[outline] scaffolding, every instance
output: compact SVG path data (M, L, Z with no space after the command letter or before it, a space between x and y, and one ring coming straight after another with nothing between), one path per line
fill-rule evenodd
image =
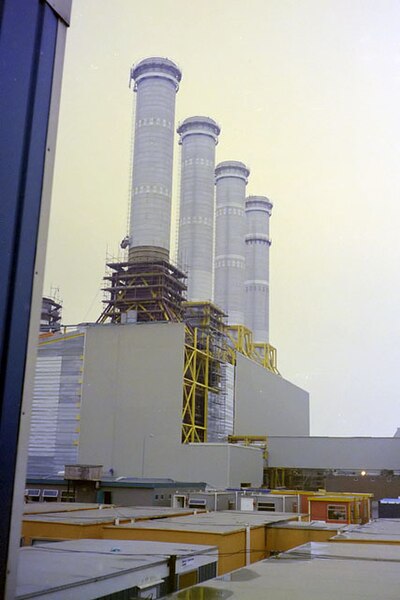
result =
M224 365L234 363L234 353L227 343L225 320L226 316L221 310L210 302L184 302L183 308L186 327L184 381L184 395L182 421L182 439L183 443L218 441L223 439L227 421L233 421L233 406L230 412L226 402L227 387L224 380ZM232 413L230 420L227 413Z
M305 469L285 467L266 467L264 471L264 476L268 487L272 489L283 488L297 490L304 490L317 491L326 487L326 478L329 474L329 470L310 469Z
M40 333L54 333L60 330L61 326L61 314L62 304L54 297L43 297L42 300L41 316L40 325Z
M186 289L185 274L169 262L165 260L131 262L107 263L109 272L104 279L109 284L102 290L110 295L105 301L106 305L96 323L104 323L108 320L114 323L145 322L158 321L183 321L182 303L184 299L184 293Z
M217 443L226 442L229 435L233 434L234 424L234 386L235 370L234 365L224 362L220 366L221 375L220 373L221 388L218 394L210 392L208 398L208 441Z
M185 443L207 442L207 422L208 418L207 409L208 393L213 387L210 380L210 348L208 335L200 344L198 328L192 329L186 326L185 359L184 368L182 425L182 442Z
M229 325L227 328L227 332L228 338L233 349L259 364L268 370L276 374L280 375L277 365L277 353L274 347L267 343L261 343L253 342L253 338L252 331L243 325Z
M225 326L225 312L210 302L185 302L186 275L178 268L165 259L152 257L146 260L142 257L126 262L107 262L108 272L104 278L107 283L103 290L109 297L104 301L105 307L96 323L132 323L173 321L185 323L185 336L183 382L182 443L223 442L233 433L234 379L234 366L236 362L236 352L240 352L277 374L275 350L267 344L253 344L251 331L242 326Z

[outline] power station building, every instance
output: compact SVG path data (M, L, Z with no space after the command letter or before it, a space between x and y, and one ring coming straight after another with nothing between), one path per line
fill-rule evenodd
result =
M104 288L108 296L97 323L85 324L72 330L59 328L61 304L44 301L36 373L28 467L28 478L60 476L66 464L102 464L105 475L120 477L144 477L206 482L216 487L230 487L244 484L261 485L264 475L270 486L319 487L340 485L353 490L367 491L357 479L374 485L379 478L380 489L398 489L398 438L309 438L309 394L286 380L278 372L275 349L269 344L269 223L273 203L265 196L245 195L250 171L243 162L232 160L215 163L216 147L221 130L215 119L203 115L186 118L177 129L182 150L177 265L170 258L171 207L176 95L181 79L181 70L169 59L154 57L140 61L131 71L136 97L134 152L129 234L121 244L127 253L124 262L109 263ZM352 472L354 483L347 476Z
M268 223L272 204L264 197L245 197L249 170L241 161L224 161L215 166L215 152L221 127L209 116L195 116L185 119L177 129L182 150L178 244L179 266L170 262L171 203L175 122L175 102L182 71L169 59L154 57L141 60L131 71L136 97L134 151L129 235L123 240L126 261L110 263L105 281L108 298L97 323L40 337L28 472L29 477L61 474L65 464L102 464L105 472L122 477L167 477L177 480L205 481L219 487L262 484L266 435L309 436L309 394L279 376L274 348L268 345ZM245 446L233 442L256 438L261 446Z
M246 482L258 487L262 482L263 453L260 448L223 442L182 443L187 431L184 409L186 326L182 321L147 324L92 324L81 330L57 334L40 342L34 402L34 419L31 437L28 477L54 476L62 472L65 464L102 464L105 472L118 477L168 477L178 480L204 481L216 487L233 487ZM233 373L233 396L234 402L233 435L309 435L308 410L308 394L287 381L237 352ZM43 379L43 365L48 364L59 367ZM45 419L38 417L43 411L47 415Z

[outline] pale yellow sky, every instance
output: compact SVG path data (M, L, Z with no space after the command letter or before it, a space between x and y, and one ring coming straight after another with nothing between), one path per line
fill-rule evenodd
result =
M177 99L177 121L198 113L214 117L222 126L216 160L242 160L252 169L247 192L269 196L274 205L271 227L271 343L278 348L279 367L283 376L311 392L311 429L314 435L392 435L400 422L400 175L398 165L400 145L400 3L396 0L209 0L196 3L185 0L74 0L71 27L68 31L45 287L59 286L66 324L96 319L101 309L101 280L104 273L106 251L116 252L126 230L130 167L132 92L128 87L130 64L149 55L168 56L180 65L184 73Z

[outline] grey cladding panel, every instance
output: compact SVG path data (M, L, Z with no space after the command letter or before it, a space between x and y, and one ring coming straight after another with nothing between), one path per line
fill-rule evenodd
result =
M235 435L309 435L309 396L307 392L265 369L256 363L238 354L237 359L235 388L236 392L235 419Z

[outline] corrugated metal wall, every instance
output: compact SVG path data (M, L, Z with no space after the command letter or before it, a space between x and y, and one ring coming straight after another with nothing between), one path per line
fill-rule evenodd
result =
M235 366L224 362L221 366L221 391L219 394L209 393L208 403L207 442L226 442L228 436L233 434L234 426L234 388Z
M83 367L83 354L85 337L84 333L76 333L72 335L62 335L53 340L47 340L39 345L36 368L28 462L28 477L42 476L54 476L64 470L64 465L78 462L78 454L81 394Z

